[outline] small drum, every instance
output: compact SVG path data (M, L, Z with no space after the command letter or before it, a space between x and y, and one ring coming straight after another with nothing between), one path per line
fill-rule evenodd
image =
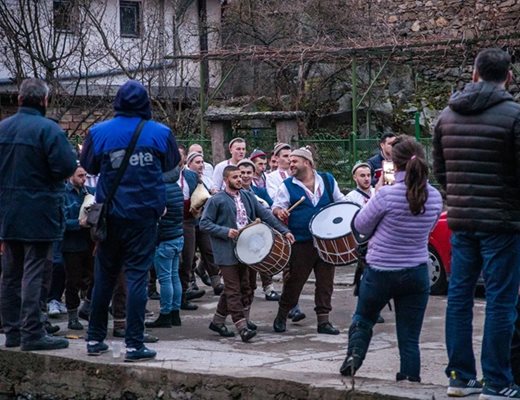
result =
M236 241L235 254L237 258L240 262L248 265L257 272L264 273L270 276L278 274L288 263L291 253L291 246L288 240L279 232L271 228L267 224L260 222L255 222L242 229Z
M348 202L340 202L330 204L321 209L310 221L309 228L313 238L314 247L316 248L321 259L326 262L335 265L346 265L352 263L357 260L356 247L357 244L351 230L351 221L358 210L360 210L360 206L354 203Z

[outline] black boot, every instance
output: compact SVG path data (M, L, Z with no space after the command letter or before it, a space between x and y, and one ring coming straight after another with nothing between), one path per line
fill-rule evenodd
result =
M172 327L172 322L171 313L165 314L160 313L158 317L155 321L149 322L145 322L145 326L148 328L156 328L165 327L167 328Z
M172 310L170 314L171 316L171 322L172 326L181 326L180 311L178 310Z
M279 333L287 331L286 330L286 322L287 316L281 313L280 309L279 309L276 317L273 324L273 329L274 331Z
M362 321L356 321L349 328L349 338L347 355L340 369L340 373L345 376L353 376L361 366L366 355L370 342L372 334L372 326Z

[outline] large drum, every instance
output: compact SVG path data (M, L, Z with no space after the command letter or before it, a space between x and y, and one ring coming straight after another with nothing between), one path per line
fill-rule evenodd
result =
M271 228L267 224L260 222L255 222L242 229L236 241L235 254L237 258L240 262L248 265L258 272L272 276L278 274L288 263L291 253L291 246L288 240L279 232Z
M311 220L309 226L310 231L313 237L314 247L316 248L321 259L326 262L335 265L346 265L352 263L357 260L356 247L357 244L351 230L351 223L356 212L360 210L360 206L354 203L348 202L339 202L330 204L319 211Z

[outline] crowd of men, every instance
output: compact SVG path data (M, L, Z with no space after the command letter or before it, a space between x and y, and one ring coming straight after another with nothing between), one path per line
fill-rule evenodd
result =
M47 85L39 79L25 79L20 88L18 113L0 122L0 235L3 251L0 290L0 313L7 347L19 347L25 351L67 348L68 340L51 334L55 329L45 317L67 312L69 330L85 329L80 319L87 320L87 354L94 356L105 353L109 311L114 316L113 335L125 337L127 362L155 358L156 352L145 345L158 339L145 333L145 326L159 328L181 325L181 313L198 308L191 300L205 295L193 280L197 274L220 298L209 329L226 338L236 334L225 325L229 315L242 341L247 342L257 335L257 327L249 317L258 275L238 258L234 251L236 238L256 218L281 233L292 246L292 253L283 274L283 286L276 291L271 275L259 274L266 301L279 301L273 331L286 332L288 318L297 321L306 317L297 303L312 270L316 278L315 295L316 326L318 334L340 334L329 318L335 269L319 257L309 226L310 219L325 206L338 201L350 201L362 207L374 196L374 185L380 181L383 160L390 160L394 134L382 135L379 154L351 169L357 187L345 196L330 173L317 171L312 151L307 148L292 148L290 144L277 142L269 153L256 148L248 154L246 140L237 137L229 142L230 158L212 167L197 143L187 149L177 144L170 128L152 120L150 101L145 88L137 81L129 81L120 87L114 102L114 117L91 127L78 158L58 124L45 116L49 93ZM452 97L434 132L435 175L447 194L449 224L453 231L453 265L448 297L447 328L449 395L464 396L482 392L481 399L520 398L520 390L514 385L509 356L520 277L520 135L520 108L505 89L511 77L509 56L500 49L483 51L475 62L474 82ZM487 303L482 359L485 387L477 379L472 348L471 315L473 287L481 271L487 286ZM92 242L86 213L93 196L106 210L106 239ZM161 311L156 319L145 321L147 299L159 298Z

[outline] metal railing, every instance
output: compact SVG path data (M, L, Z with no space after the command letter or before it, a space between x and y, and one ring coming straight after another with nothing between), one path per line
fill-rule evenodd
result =
M355 163L359 161L365 161L379 152L379 138L364 139L349 137L348 138L340 137L333 138L329 133L326 138L316 137L301 138L292 142L291 146L296 147L310 146L315 156L315 161L318 170L332 173L338 182L340 189L346 191L356 186L352 180L351 171ZM257 147L265 151L269 150L268 146L273 141L272 134L269 138L253 135L244 135L248 145L247 149L248 153ZM211 139L204 137L191 137L187 138L181 138L177 141L183 144L187 147L194 143L198 143L203 147L206 159L211 161ZM425 148L426 157L430 167L432 162L431 156L432 146L432 138L420 138L419 140ZM430 180L434 182L433 176L430 176Z

